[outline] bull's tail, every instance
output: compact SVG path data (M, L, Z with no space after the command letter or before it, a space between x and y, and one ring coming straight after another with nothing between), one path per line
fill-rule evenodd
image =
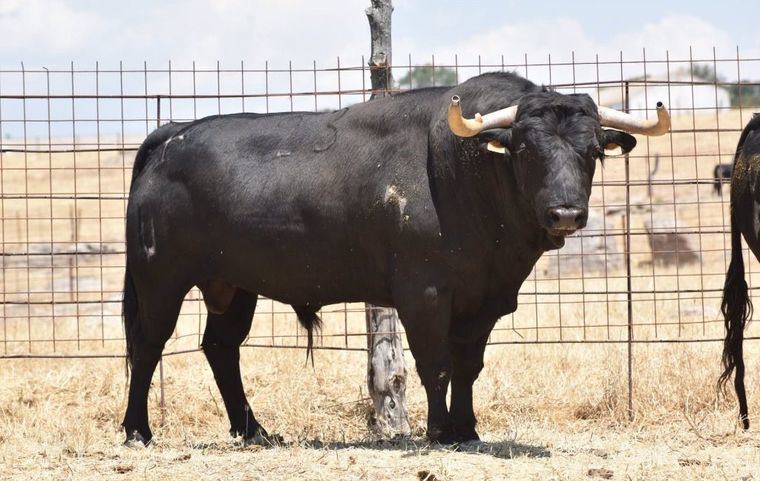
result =
M126 344L126 359L127 367L131 369L134 359L134 345L140 330L138 315L139 307L137 293L129 267L129 258L127 254L122 305L122 314L124 325ZM152 151L164 143L189 124L183 123L170 123L162 126L151 133L140 146L135 158L130 189L130 194L136 179L147 165Z
M717 164L714 169L713 176L714 177L713 188L715 194L722 197L722 184L723 176L721 172L721 164Z
M134 346L136 338L139 334L138 303L138 298L133 279L129 270L128 264L125 273L122 307L122 314L124 325L126 344L126 360L128 369L132 367L134 358Z
M724 370L718 381L718 388L725 393L725 385L735 369L735 376L734 383L739 405L739 412L744 430L749 428L748 408L744 383L745 368L743 357L743 337L744 329L752 315L753 308L745 278L745 272L742 253L741 236L732 204L730 217L731 221L731 259L725 281L721 308L724 318L726 334L722 356L722 363Z
M321 320L313 308L305 306L298 306L294 305L293 308L301 325L307 332L307 349L306 358L308 363L309 357L311 357L312 366L314 365L313 346L313 335L315 330L321 329Z

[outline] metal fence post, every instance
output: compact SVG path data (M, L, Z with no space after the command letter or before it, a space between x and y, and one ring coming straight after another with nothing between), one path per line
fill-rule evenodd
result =
M625 238L625 251L626 267L627 289L627 371L628 393L628 417L629 421L633 421L634 416L633 405L633 355L632 351L633 331L632 299L631 238L631 214L630 191L630 170L629 155L627 152L624 157L625 167L625 184L626 188L625 193L626 215L624 220ZM627 80L624 84L624 111L629 114L629 83Z

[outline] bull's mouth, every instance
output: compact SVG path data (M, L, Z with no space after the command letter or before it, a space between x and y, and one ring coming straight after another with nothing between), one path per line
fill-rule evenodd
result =
M565 237L574 233L576 229L552 229L546 229L546 237L555 248L560 248L564 246L565 242Z

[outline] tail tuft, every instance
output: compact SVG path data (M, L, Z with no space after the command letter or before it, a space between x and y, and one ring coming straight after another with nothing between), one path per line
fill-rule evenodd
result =
M745 278L745 272L742 254L741 235L736 219L736 215L732 205L731 218L731 259L724 286L721 310L723 314L726 334L722 356L722 364L724 369L718 380L718 389L725 394L727 381L735 370L734 384L739 404L740 417L745 430L749 428L748 410L744 380L745 369L743 357L743 340L744 330L752 315L753 308Z
M312 366L314 366L313 343L313 335L315 330L317 331L321 330L322 324L322 320L316 315L316 310L311 307L302 305L296 306L294 304L293 308L301 325L307 332L307 350L306 357L307 363L310 356L311 358Z

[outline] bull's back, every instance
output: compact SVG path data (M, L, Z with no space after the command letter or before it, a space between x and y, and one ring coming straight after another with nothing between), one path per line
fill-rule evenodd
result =
M427 189L424 167L416 174L413 160L425 159L408 141L400 143L407 149L408 164L399 165L399 154L388 139L375 138L341 119L347 114L341 112L326 115L294 114L268 117L243 115L214 118L192 124L176 132L153 150L149 160L134 184L129 207L140 217L152 217L157 252L163 243L171 251L181 252L198 265L197 275L204 278L219 277L261 293L293 303L315 298L330 303L350 297L386 296L389 261L403 227L404 210L412 211L416 206L407 205L406 191ZM426 203L425 195L417 193L418 203ZM419 182L408 182L410 178L422 176Z

